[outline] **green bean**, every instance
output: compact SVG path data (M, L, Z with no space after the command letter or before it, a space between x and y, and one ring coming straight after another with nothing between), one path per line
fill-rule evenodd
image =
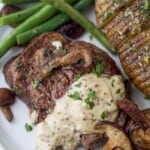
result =
M0 57L1 57L13 46L17 43L16 38L16 36L28 30L29 30L34 27L37 26L42 23L48 19L52 17L58 13L58 10L54 8L54 7L50 5L46 5L46 6L42 8L39 12L36 13L21 24L10 33L0 44ZM73 3L77 1L78 0L67 0L67 2L72 4Z
M58 14L58 15L54 17L50 20L39 26L32 29L17 36L17 43L20 44L18 45L23 44L31 40L35 37L44 32L52 31L56 30L56 29L64 24L70 20L70 19L66 14L62 13ZM93 0L81 0L74 5L74 8L78 10L78 11L82 11L83 10L89 6L95 1Z
M43 1L52 5L56 8L67 14L68 16L82 26L94 36L107 48L110 52L115 53L116 51L112 46L110 43L101 31L91 22L84 16L82 15L76 10L72 7L64 0L43 0Z
M1 3L10 4L19 4L28 3L35 2L39 2L41 0L0 0Z
M36 5L32 7L18 12L8 15L5 16L0 18L0 25L7 25L15 23L15 24L18 23L19 23L23 21L32 15L36 12L38 11L43 7L44 7L45 4L43 3L38 3L40 4L36 4Z

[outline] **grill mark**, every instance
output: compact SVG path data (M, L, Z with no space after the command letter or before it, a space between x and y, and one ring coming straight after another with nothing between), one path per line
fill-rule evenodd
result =
M145 82L146 84L146 80L150 78L150 75L148 74L147 73L148 76L146 78L145 74L141 74L141 75L136 77L133 81L141 90L140 84L141 82Z
M143 13L139 11L140 7L142 2L136 1L138 2L135 2L133 6L125 11L123 12L123 16L127 19L122 20L122 21L114 27L116 28L112 30L108 36L109 40L111 41L113 46L116 47L120 44L122 40L125 40L130 34L130 36L136 33L136 32L139 33L141 31L142 27L142 25L149 24L150 22L146 20L148 20L149 19L144 20L143 18L146 18L143 15ZM128 11L132 11L134 19L133 20L132 15L128 14L130 15L126 16L127 12ZM141 22L136 22L136 20L137 19ZM130 23L131 21L131 25ZM129 26L126 26L127 25Z
M119 52L120 54L125 51L125 50L129 48L130 45L133 45L137 43L137 45L139 41L144 40L146 39L144 38L148 38L146 37L150 38L147 34L148 33L150 33L150 32L149 28L148 30L146 30L142 32L141 33L134 36L131 40L131 42L130 40L126 42L128 43L128 44L124 44L119 50ZM129 41L131 44L129 45Z
M122 15L120 14L123 14L122 10L119 14L118 12L118 16L115 17L114 20L113 20L108 24L104 27L104 30L108 38L110 35L108 34L110 34L112 30L115 30L113 29L115 25L120 23L123 19Z
M150 66L146 67L148 68L139 68L135 69L130 73L130 77L133 78L136 76L141 76L139 75L143 74L144 71L147 77L149 73L150 75L150 71L148 70L150 70ZM146 71L147 70L149 71Z
M131 56L127 57L126 58L123 63L123 64L125 67L132 66L134 64L138 64L136 63L141 62L143 53L143 47L141 48L133 54Z
M135 49L136 50L138 50L140 47L145 46L146 43L150 43L149 42L150 39L148 38L143 38L140 40L136 42L138 43L133 44L129 44L131 45L130 49L128 46L128 48L124 50L125 51L121 53L120 56L121 61L124 61L126 57L131 57L129 56L133 53L131 51ZM131 48L132 46L132 50Z
M126 11L129 11L127 10L131 8L132 10L132 8L135 4L134 3L135 0L134 0L130 2L129 5L126 6L131 6L129 8L127 7L118 14L118 16L116 16L116 17L109 25L105 27L105 29L107 32L108 37L110 37L111 34L112 36L112 31L113 33L117 31L115 30L113 30L111 29L115 27L123 21L124 21L124 15Z

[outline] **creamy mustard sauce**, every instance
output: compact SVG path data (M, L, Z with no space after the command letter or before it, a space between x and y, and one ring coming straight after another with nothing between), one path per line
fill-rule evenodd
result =
M56 100L56 105L53 112L47 116L47 118L41 123L37 125L37 143L36 150L55 150L56 147L62 145L65 150L73 150L79 142L79 137L82 132L82 134L97 133L94 129L94 125L100 120L105 120L114 121L118 115L118 111L116 101L121 99L124 97L125 89L121 76L115 75L111 77L104 75L98 78L95 74L87 74L81 77L75 82L72 84L64 96ZM91 98L92 104L91 109L88 104L85 99Z

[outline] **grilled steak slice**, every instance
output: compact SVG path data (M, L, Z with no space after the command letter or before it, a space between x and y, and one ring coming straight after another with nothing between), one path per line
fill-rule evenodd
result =
M120 59L122 63L122 65L125 71L128 75L133 83L148 96L150 96L150 41L150 29L147 29L136 36L130 41L126 43L121 47L119 51Z
M93 68L99 63L104 65L104 73L110 75L120 74L120 73L112 59L104 52L99 49L93 45L85 42L72 42L65 39L61 34L57 33L44 33L35 39L24 49L22 53L14 58L5 65L4 69L4 73L6 80L11 87L17 91L19 90L18 96L27 104L31 112L36 111L39 115L37 118L36 122L42 121L50 112L50 107L52 111L55 104L55 100L63 96L67 90L68 87L76 80L78 76L91 72Z

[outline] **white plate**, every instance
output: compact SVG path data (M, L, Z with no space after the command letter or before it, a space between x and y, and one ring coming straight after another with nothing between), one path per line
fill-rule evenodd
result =
M9 123L5 120L4 116L0 113L0 142L6 149L7 150L34 150L35 148L35 139L36 139L34 129L31 133L26 132L24 125L29 122L29 112L26 106L21 101L17 99L15 104L12 106L12 110L15 118L13 122ZM7 83L5 81L2 71L3 65L13 56L20 52L20 48L13 48L1 59L0 60L0 87L8 87ZM131 90L132 98L136 104L138 104L141 109L148 108L150 108L150 101L144 99L144 95L140 92L133 86L132 87L132 92ZM83 41L89 42L96 45L106 51L106 49L95 39L90 40L90 34L86 33L83 37L78 40L85 40ZM0 27L0 41L11 31L11 27ZM95 16L93 12L93 8L90 8L89 10L85 12L88 17L94 22L95 22ZM113 58L117 64L121 70L121 66L118 57L110 54ZM2 4L0 4L0 9L2 6Z

